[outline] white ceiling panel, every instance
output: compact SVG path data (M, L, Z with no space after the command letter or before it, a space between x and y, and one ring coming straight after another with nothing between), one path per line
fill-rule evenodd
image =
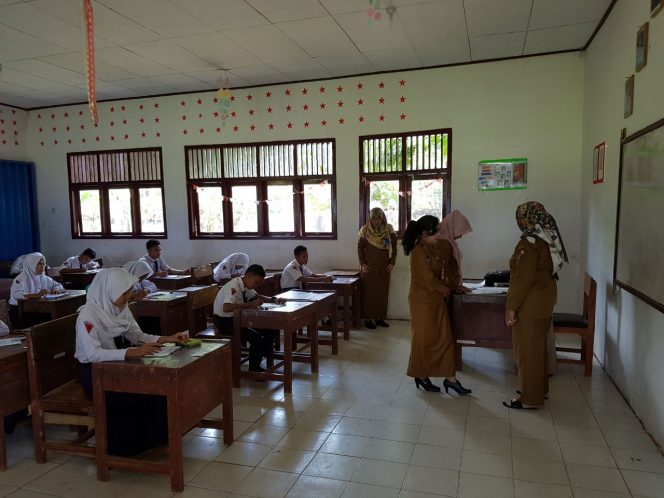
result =
M423 66L445 65L461 63L470 61L470 48L467 40L458 40L454 42L442 44L435 44L419 45L414 48L419 57Z
M126 49L121 47L112 47L103 49L97 51L97 58L102 61L138 75L146 76L164 74L171 74L175 72L174 70L150 60Z
M329 17L323 17L280 23L276 25L285 35L289 37L303 49L308 54L313 57L318 57L322 55L350 53L356 53L357 49L351 40L334 19Z
M470 38L472 61L512 57L516 54L521 55L523 50L526 35L526 31L520 32L479 36Z
M277 23L291 20L312 18L327 15L327 12L317 0L247 0L245 1L272 23Z
M85 82L85 75L81 72L72 71L35 59L24 59L24 60L6 63L3 67L14 69L21 72L37 76L49 80L69 85L76 85Z
M400 16L396 15L391 23L388 19L384 19L369 26L367 16L362 12L358 13L342 14L335 17L346 32L359 48L363 52L375 50L404 47L410 44L400 20Z
M354 54L347 54L341 55L337 54L331 55L327 55L316 58L319 63L330 71L335 76L352 74L356 74L368 72L375 70L370 62L364 54L358 52Z
M397 17L401 21L406 32L408 39L412 44L417 45L432 43L441 43L461 37L467 38L467 34L464 10L461 0L441 0L439 1L403 7L398 9L395 15L394 24ZM382 21L389 26L391 22L387 19Z
M592 34L596 26L592 21L588 23L584 23L532 31L528 32L526 39L524 54L530 54L543 53L547 51L552 51L571 50L582 47Z
M278 71L284 74L293 80L320 79L330 77L334 75L327 69L316 62L310 62L303 64L283 64L276 67Z
M380 71L418 67L422 65L414 48L408 47L397 49L387 49L365 52L364 55L369 59L376 70Z
M217 32L200 35L173 39L174 42L204 60L219 68L230 69L237 67L243 67L262 63L258 58L221 34Z
M210 69L216 68L212 64L200 58L191 52L183 48L171 40L161 40L157 41L147 42L141 44L129 45L124 48L150 60L171 68L177 71L182 72Z
M261 82L270 81L279 82L288 80L289 78L272 66L264 65L233 69L231 73L236 75L251 84L261 84Z
M210 89L210 85L198 79L189 76L185 74L174 74L172 75L168 75L154 76L150 78L151 80L174 88L179 91L185 92L198 91L206 89Z
M0 25L0 61L5 62L15 60L26 59L50 55L67 51L61 47L14 29L1 23Z
M213 71L208 71L187 73L192 77L201 81L213 88L218 89L225 85L227 78L231 87L246 86L251 84L250 82L234 74L227 71L222 71L217 70Z
M237 0L174 0L174 3L196 17L216 31L252 27L269 24L269 21L252 7L243 1Z
M585 22L598 21L601 19L612 0L534 0L530 25L530 29L539 29L549 27L577 24Z
M464 0L465 9L468 23L469 35L472 37L502 33L523 32L527 30L530 17L532 4L533 0L502 0L498 2L495 0Z
M0 81L1 81L24 87L28 89L42 91L53 92L64 91L71 88L71 86L39 77L39 76L18 71L7 66L3 65L2 71L0 73Z
M268 64L305 62L310 60L310 56L299 47L293 41L272 25L262 27L250 28L240 30L224 31L224 35L256 56L263 62Z
M85 54L77 52L71 52L73 53L59 54L36 59L56 66L84 74L86 71ZM115 66L110 65L98 60L95 61L96 74L99 79L106 80L126 79L136 77L136 74L124 70Z

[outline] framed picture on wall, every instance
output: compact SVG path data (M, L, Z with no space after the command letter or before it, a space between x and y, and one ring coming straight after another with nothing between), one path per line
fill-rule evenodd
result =
M604 166L605 158L606 142L602 142L594 147L593 156L593 184L598 184L604 182Z
M655 17L662 9L664 6L664 0L650 0L651 4L651 17Z
M646 23L642 26L641 26L637 32L636 43L636 71L638 72L644 68L647 64L648 48L648 39L649 23Z
M624 104L624 118L631 116L633 112L634 102L634 75L627 78L625 83Z

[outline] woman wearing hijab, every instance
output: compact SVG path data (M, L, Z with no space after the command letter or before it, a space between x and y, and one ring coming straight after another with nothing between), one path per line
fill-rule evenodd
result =
M409 296L411 323L411 351L407 375L413 377L417 388L422 387L429 392L439 392L440 388L432 383L429 377L445 377L444 386L446 393L451 389L462 396L468 394L472 391L463 387L456 377L455 362L455 342L452 332L446 301L458 286L458 270L451 244L446 240L442 240L437 237L436 232L439 221L435 216L426 215L417 220L409 222L402 241L405 255L410 255L411 277Z
M458 266L460 290L466 293L467 289L461 285L463 283L461 270L462 254L457 242L462 236L472 232L473 230L467 218L459 210L453 210L450 214L445 217L438 226L436 236L441 239L446 240L451 244L454 257Z
M79 362L79 379L87 395L92 397L91 363L107 361L120 361L133 358L140 358L158 350L164 342L182 342L187 339L186 334L180 333L170 336L156 336L143 333L127 306L133 287L138 279L121 268L103 269L96 275L89 289L85 304L79 310L76 327L76 349L75 356ZM130 456L168 442L166 402L164 397L124 393L106 393L108 446L109 455ZM116 346L116 338L123 338L138 346L120 349Z
M390 274L396 261L397 251L397 237L392 225L388 224L385 212L381 208L377 207L370 210L368 222L358 231L358 256L361 270L362 296L362 315L365 320L365 326L370 329L375 329L377 325L383 327L390 327L385 320L387 314L390 279Z
M244 275L249 265L249 256L244 253L233 253L221 261L213 270L213 277L216 282L221 283L222 281Z
M557 296L557 273L568 260L562 239L554 218L547 212L542 204L532 201L517 206L516 219L522 234L510 262L510 282L506 305L505 318L506 325L512 328L513 347L521 382L521 392L519 397L502 403L509 408L522 409L534 409L543 405L545 397L548 392L548 369L547 336L550 327L553 309Z
M125 264L123 267L129 274L138 278L138 282L133 286L130 300L136 300L141 299L158 290L156 286L152 281L148 280L154 273L148 264L145 261L140 260L136 261L131 261Z

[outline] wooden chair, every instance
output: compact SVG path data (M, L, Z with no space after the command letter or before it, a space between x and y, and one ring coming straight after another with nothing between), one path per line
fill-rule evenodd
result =
M214 283L213 278L213 271L214 267L210 264L199 267L191 267L192 284L197 285L208 285Z
M33 435L36 463L45 463L47 458L47 448L95 457L95 446L83 444L94 435L94 417L93 400L86 395L76 376L77 362L74 356L75 351L77 313L32 327L27 334L28 374L30 383ZM78 437L72 441L60 441L46 442L46 424L53 424L79 427Z
M583 314L557 313L553 313L553 324L555 333L575 334L581 337L581 348L561 347L556 347L556 351L577 353L580 354L580 359L559 358L557 363L564 363L581 364L585 366L585 376L592 376L593 352L595 328L596 299L597 283L587 272L584 279L584 289Z

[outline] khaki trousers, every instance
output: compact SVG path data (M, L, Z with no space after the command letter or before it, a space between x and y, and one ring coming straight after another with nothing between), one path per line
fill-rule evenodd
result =
M551 318L544 319L520 319L513 325L513 348L518 370L519 377L521 381L521 394L520 399L524 404L536 406L544 405L544 396L548 393L549 353L547 346L547 337L551 323Z

